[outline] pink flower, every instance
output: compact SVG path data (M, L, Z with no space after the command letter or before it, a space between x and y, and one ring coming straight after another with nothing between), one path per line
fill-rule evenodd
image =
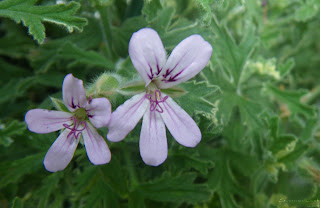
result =
M182 41L172 52L167 60L166 53L161 40L157 32L149 28L144 28L134 33L131 38L129 45L129 54L133 64L146 84L146 93L142 93L134 96L116 109L112 114L110 122L108 127L109 131L107 137L110 141L117 142L125 138L128 133L132 130L143 116L142 126L139 145L141 157L146 164L154 166L158 166L166 160L168 151L165 126L166 125L170 132L177 142L186 147L194 147L201 141L201 133L198 127L192 118L170 97L160 92L160 89L165 89L186 81L198 74L207 64L212 54L212 46L199 35L192 35Z
M72 74L68 74L65 78L63 84L63 102L70 112L56 111L52 110L37 109L29 110L24 118L30 131L41 134L52 132L62 129L64 129L60 135L52 145L48 151L44 159L44 166L48 171L55 172L64 169L70 162L73 156L81 135L82 135L87 154L89 159L93 164L98 165L108 163L111 158L111 153L105 141L102 136L100 136L93 126L100 128L107 125L111 116L111 105L108 99L104 98L86 99L86 95L82 80L74 78Z

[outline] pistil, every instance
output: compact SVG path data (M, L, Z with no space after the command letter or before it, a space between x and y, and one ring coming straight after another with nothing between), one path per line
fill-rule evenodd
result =
M155 89L154 96L150 94L146 94L146 98L150 101L150 111L154 111L155 110L160 113L163 113L163 109L162 108L159 104L163 102L165 102L168 97L169 96L166 96L162 99L160 90L157 89L156 91Z
M66 124L63 124L64 127L70 130L71 130L69 134L67 136L68 139L72 134L77 140L80 134L86 127L86 122L84 121L80 121L80 122L73 116L72 118L74 122L74 123L70 125ZM79 125L80 126L83 125L83 128L82 129L78 129Z

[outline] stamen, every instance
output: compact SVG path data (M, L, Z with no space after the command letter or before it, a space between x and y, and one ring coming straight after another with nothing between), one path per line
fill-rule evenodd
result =
M86 122L84 121L78 122L76 118L74 117L72 117L72 118L74 122L74 123L70 125L66 124L63 124L64 127L70 130L71 130L67 137L68 139L72 134L77 140L82 131L86 129ZM78 129L79 125L80 126L83 125L83 128L82 129Z
M152 99L152 95L148 94L146 94L146 98L150 101L150 111L154 111L155 110L160 113L163 113L163 109L162 108L159 104L163 102L165 102L168 97L169 96L165 96L162 100L161 98L161 94L160 90L155 90L155 100Z

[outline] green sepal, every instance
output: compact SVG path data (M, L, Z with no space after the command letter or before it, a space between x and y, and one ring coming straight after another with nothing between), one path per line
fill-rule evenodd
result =
M66 112L70 112L66 106L64 104L62 100L52 97L50 97L51 100L53 105L57 110Z

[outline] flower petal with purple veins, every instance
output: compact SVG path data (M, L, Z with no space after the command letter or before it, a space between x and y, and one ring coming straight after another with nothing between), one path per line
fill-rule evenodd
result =
M178 84L186 81L198 74L208 63L210 59L212 53L212 49L211 45L207 42L199 35L193 35L188 37L182 41L174 48L158 78L156 79L156 83L159 88L164 89L174 86Z
M63 102L70 112L74 112L77 108L82 108L86 106L88 102L87 102L85 90L83 86L83 81L74 77L73 76L72 74L68 74L64 79L63 84L63 92L62 90L63 98Z
M153 79L160 74L161 71L166 62L166 53L164 47L160 38L157 32L150 28L143 28L133 34L130 40L129 45L129 54L132 62L134 66L138 72L145 82L147 86L151 81Z
M141 131L139 144L140 148L140 153L143 160L147 165L157 166L161 164L166 160L168 152L166 133L165 125L160 115L160 113L154 110L152 112L148 108L143 117L143 119Z
M94 98L88 105L87 104L85 108L87 112L88 117L90 121L96 128L100 128L106 126L110 120L111 116L111 105L108 99L104 98Z
M111 159L111 153L108 147L108 146L103 138L95 129L91 124L87 122L87 124L86 128L82 133L84 143L89 160L95 165L99 165L108 163Z
M132 97L132 98L128 100L123 104L121 105L112 113L110 121L108 125L109 132L108 133L107 137L109 141L116 142L121 141L137 124L145 112L147 108L149 108L150 103L148 99L146 99L145 93L141 93Z
M79 142L79 139L75 139L74 135L69 133L72 132L68 129L65 129L56 140L52 145L48 151L44 159L44 165L47 171L54 172L62 170L66 168L66 167L70 162L73 157L76 148Z
M177 142L184 146L189 147L194 147L200 142L201 138L201 133L199 128L192 118L176 103L174 102L172 98L168 97L165 102L160 103L163 109L163 113L160 114L165 124L170 132Z
M72 114L70 113L59 111L52 111L41 109L32 109L27 112L25 116L25 121L27 124L29 130L33 132L38 133L40 134L53 132L64 128L63 124L71 125L73 122L72 118Z

